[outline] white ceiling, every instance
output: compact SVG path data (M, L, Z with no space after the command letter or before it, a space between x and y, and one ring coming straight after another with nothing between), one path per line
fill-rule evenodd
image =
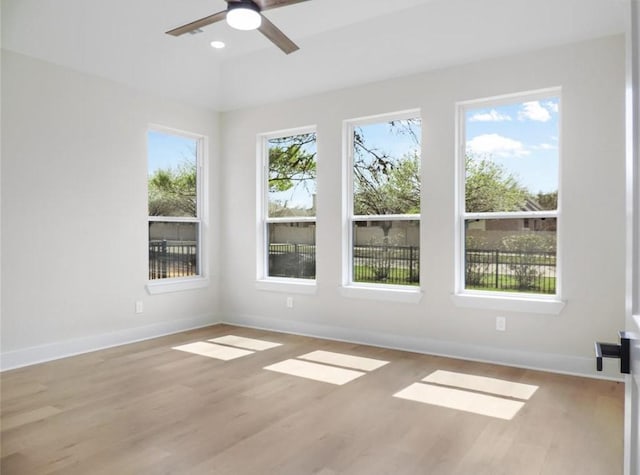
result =
M300 46L301 50L286 56L257 31L242 32L233 30L223 22L207 26L201 34L172 37L163 33L167 30L226 8L225 0L2 0L2 47L11 50L162 95L219 110L230 110L497 56L624 32L624 0L313 0L265 12L266 16ZM214 38L227 42L225 50L214 50L208 45Z

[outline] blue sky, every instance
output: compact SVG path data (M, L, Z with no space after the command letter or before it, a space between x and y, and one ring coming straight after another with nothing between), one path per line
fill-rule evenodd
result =
M503 166L533 193L554 191L558 189L558 138L559 133L558 110L559 101L554 96L543 100L523 102L493 107L466 109L465 121L466 149L476 155L488 158ZM196 139L150 130L148 134L148 168L149 174L160 168L174 168L185 161L195 160ZM393 156L400 157L417 147L410 135L393 132L388 122L359 126L368 146L382 150ZM269 194L270 200L287 201L289 206L310 207L316 188L316 182L284 192ZM420 139L420 129L415 127L416 133ZM315 152L315 143L311 147Z
M408 153L416 151L420 156L420 147L408 133L401 133L401 128L397 126L392 128L389 122L384 122L360 126L357 128L362 131L364 142L368 148L380 150L397 159L401 158ZM416 136L419 142L421 139L421 129L420 125L410 124L408 126Z
M559 147L559 127L558 114L559 102L557 96L542 100L522 102L494 107L467 109L465 117L466 149L474 155L488 158L501 165L532 193L557 191L558 187Z
M175 169L180 164L188 161L193 163L196 158L197 139L151 130L147 134L148 174L151 175L158 169L167 169L171 168Z

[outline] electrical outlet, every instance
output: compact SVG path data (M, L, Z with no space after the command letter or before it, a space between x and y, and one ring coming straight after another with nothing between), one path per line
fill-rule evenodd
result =
M499 331L506 331L506 317L505 317L500 316L496 317L496 330Z
M286 302L286 307L289 308L293 308L293 297L287 297Z
M135 312L136 314L140 314L143 313L143 301L136 301L135 304Z

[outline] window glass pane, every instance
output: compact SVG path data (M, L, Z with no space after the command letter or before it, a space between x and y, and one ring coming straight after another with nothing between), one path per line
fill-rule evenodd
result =
M269 164L268 177L268 217L305 216L315 216L316 180L316 133L308 133L269 139L267 143Z
M556 294L556 272L557 268L556 239L557 218L539 218L517 219L473 219L465 221L465 288L478 290L523 292L542 294Z
M527 101L504 105L470 109L465 110L465 144L466 148L465 163L466 167L465 204L466 212L495 212L557 210L559 155L559 98L551 97L542 100Z
M149 280L193 276L199 274L197 259L198 253L198 223L154 222L149 222Z
M151 130L148 134L148 196L149 216L186 217L197 217L197 165L198 139Z
M420 155L421 121L418 117L413 119L395 120L381 123L362 125L354 127L353 160L353 215L420 214Z
M283 277L292 278L315 279L316 274L315 229L315 222L301 222L297 223L268 223L268 275L272 277Z
M353 281L400 285L419 285L419 252L420 220L392 220L386 221L360 220L354 222L353 235Z

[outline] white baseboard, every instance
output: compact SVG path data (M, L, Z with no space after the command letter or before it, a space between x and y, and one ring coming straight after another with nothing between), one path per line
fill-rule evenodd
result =
M392 349L453 358L570 375L617 381L624 381L615 361L607 362L603 372L595 371L595 357L583 357L512 350L462 343L368 331L368 330L337 327L312 323L249 315L236 315L232 318L223 319L223 323L234 325L321 338L352 343L363 344Z
M0 353L0 371L8 370L126 344L222 323L253 328L308 336L439 356L504 365L571 375L618 381L624 381L617 369L617 361L607 362L603 372L596 372L594 358L510 350L425 338L389 334L360 329L355 329L251 315L236 315L232 318L219 319L210 314L191 318L159 323L97 335Z
M193 329L214 325L221 321L211 314L199 316L159 323L80 338L31 347L0 353L0 371L4 371L94 351L130 343L146 340Z

